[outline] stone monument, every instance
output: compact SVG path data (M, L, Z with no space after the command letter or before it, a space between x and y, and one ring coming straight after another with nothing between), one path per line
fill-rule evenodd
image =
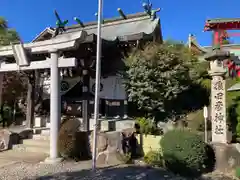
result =
M230 53L225 51L223 51L218 47L214 47L212 51L208 53L205 57L205 60L210 61L210 69L209 74L212 78L211 83L211 111L212 133L212 143L222 143L226 144L229 140L228 135L228 130L226 118L226 100L225 98L226 94L225 83L225 79L226 69L224 68L223 61L224 60L230 57Z

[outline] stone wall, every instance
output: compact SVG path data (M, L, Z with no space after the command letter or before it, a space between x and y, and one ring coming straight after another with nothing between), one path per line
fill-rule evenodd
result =
M105 119L100 119L99 122L101 131L122 131L123 129L134 128L135 126L135 121L133 120L123 120L109 119L111 120ZM93 130L94 128L94 119L90 119L90 130ZM79 120L82 124L82 118L79 118Z

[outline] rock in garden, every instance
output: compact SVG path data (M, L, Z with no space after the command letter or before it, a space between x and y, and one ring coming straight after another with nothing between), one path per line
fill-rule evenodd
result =
M230 169L235 169L235 168L240 166L240 153L236 147L236 144L227 144L213 143L212 146L215 152L215 156L216 160L215 169L216 169L222 172L232 170Z
M0 151L8 150L8 149L12 147L13 144L15 144L19 143L19 138L18 134L14 133L11 133L9 130L3 129L4 130L0 130Z
M23 130L18 133L20 138L22 139L26 139L31 138L31 137L33 133L34 132L30 129L25 129Z
M131 154L131 157L135 157L137 156L137 152L138 144L136 137L136 129L134 128L126 128L128 129L123 129L122 132L122 146L124 154L129 153Z
M118 164L123 162L118 158L121 153L122 155L122 133L117 131L112 131L114 132L98 132L97 137L97 163L100 164ZM93 135L91 135L91 150L93 150Z

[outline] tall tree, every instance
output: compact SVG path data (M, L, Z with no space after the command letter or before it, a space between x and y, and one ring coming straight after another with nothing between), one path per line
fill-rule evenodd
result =
M4 73L3 76L3 88L2 101L6 101L11 104L16 98L22 97L22 96L26 91L26 82L25 78L21 73L17 72L10 72L8 73ZM9 28L7 21L2 17L0 17L0 46L4 46L9 45L12 43L18 42L20 39L18 33L13 29Z
M9 28L6 20L2 17L0 17L0 46L3 46L8 45L12 42L19 41L19 37L17 32L13 29L11 29Z
M131 101L138 105L138 108L148 113L149 115L161 117L166 116L167 112L173 101L176 97L190 88L192 83L197 81L202 73L202 70L198 71L197 67L199 63L196 57L181 43L170 42L166 42L162 44L151 43L149 44L141 50L133 51L126 59L126 64L128 69L126 73L126 85L128 92L130 102ZM177 106L181 106L179 103Z

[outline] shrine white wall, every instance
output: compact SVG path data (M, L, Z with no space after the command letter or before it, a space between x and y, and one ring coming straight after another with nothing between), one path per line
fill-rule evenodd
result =
M101 79L102 89L99 96L100 96L100 98L112 100L122 100L126 99L126 91L123 83L123 79L121 77L117 76L109 76L109 77ZM90 90L94 95L95 87L95 79L91 79L90 82Z

